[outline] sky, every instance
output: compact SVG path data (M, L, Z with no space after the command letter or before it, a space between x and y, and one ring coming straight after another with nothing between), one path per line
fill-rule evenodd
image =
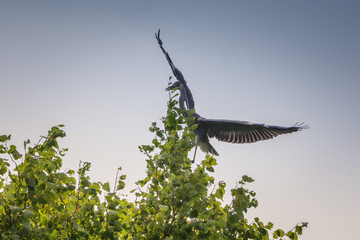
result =
M164 90L172 73L154 37L154 33L160 28L162 40L174 63L182 71L194 96L197 112L203 117L249 121L290 127L297 122L306 122L310 129L254 144L237 145L210 140L219 154L214 175L217 181L223 180L232 188L245 173L256 180L247 187L257 192L259 207L250 211L248 217L259 217L265 222L272 221L278 229L290 230L297 222L310 222L300 240L328 239L352 239L357 236L360 223L360 166L359 155L360 89L360 1L323 0L283 1L209 1L42 1L0 1L0 93L1 99L0 134L11 134L13 143L21 147L24 140L29 139L34 143L54 125L64 124L67 137L60 142L63 147L68 147L69 151L63 162L64 168L77 169L80 160L93 163L90 175L93 180L114 182L117 168L121 166L126 177L127 191L135 188L135 181L145 176L146 158L138 149L139 145L150 144L153 136L148 130L152 122L160 122L160 118L165 115L169 95ZM198 151L196 163L206 156Z

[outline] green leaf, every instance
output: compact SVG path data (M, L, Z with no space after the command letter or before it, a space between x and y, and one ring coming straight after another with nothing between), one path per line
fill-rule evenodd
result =
M175 177L172 181L173 186L176 187L180 186L182 184L180 180L179 179Z
M242 178L243 181L246 182L250 183L254 181L255 180L250 177L246 175L245 174Z
M33 230L30 223L27 219L24 219L22 222L22 230L28 234L30 234L32 231Z
M290 239L297 240L298 238L296 234L293 232L291 231L287 233L286 236L288 236Z
M28 179L27 178L27 182L30 187L35 187L36 185L36 180L32 177Z
M278 229L274 232L273 236L274 234L274 238L281 237L282 237L286 234L285 233L283 230L279 229Z
M1 145L0 146L0 153L6 153L7 152L7 148L5 146Z
M22 208L17 206L11 205L9 207L12 213L14 213L14 214L22 211Z
M302 227L300 226L296 226L295 231L297 234L302 235Z
M165 212L169 210L169 207L168 206L159 204L159 208L161 212Z
M198 125L199 124L193 124L191 127L192 132L193 131L197 129Z
M4 175L6 172L7 174L8 168L10 165L7 161L6 159L0 158L0 175Z
M63 181L64 181L68 178L66 174L64 173L59 173L57 176L58 180Z
M190 109L188 112L188 114L190 117L195 113L195 109Z
M11 135L0 135L0 142L4 142L10 140L11 139Z
M164 222L164 216L163 212L160 212L156 214L155 218L159 225L162 225Z
M212 167L207 167L206 170L210 172L214 172L214 168Z
M0 175L3 175L8 172L6 171L8 170L6 166L2 165L0 167Z
M91 186L89 185L92 183L88 182L90 181L85 178L84 178L82 179L81 180L81 185L85 187Z
M34 212L29 210L23 210L22 212L24 217L27 219L31 219L34 215Z
M202 185L199 184L195 185L195 189L198 193L202 194L206 193L207 189Z
M307 222L301 222L301 226L303 227L307 227L309 223Z
M41 181L46 182L47 180L47 176L43 171L39 173L38 177Z
M75 222L73 225L75 231L76 231L83 234L87 235L87 231L77 224Z
M22 157L22 154L21 154L17 151L16 146L12 145L11 145L9 150L8 153L12 155L14 158L16 160Z
M28 140L24 141L24 149L26 149L27 144L31 143L30 142L29 138Z
M59 126L55 126L51 128L51 131L49 131L49 135L53 138L61 137L61 138L66 136L65 132L58 127Z
M119 180L117 187L117 190L121 190L125 188L125 183L123 181Z
M215 195L217 198L222 200L223 199L224 191L222 188L218 188L215 193Z
M273 227L273 223L269 222L265 227L266 229L271 230Z
M109 182L107 182L102 185L104 186L102 186L105 191L110 192L110 187Z

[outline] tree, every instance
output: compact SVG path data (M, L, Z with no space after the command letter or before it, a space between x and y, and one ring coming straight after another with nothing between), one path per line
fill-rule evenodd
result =
M264 224L259 218L249 221L246 217L247 209L257 207L256 193L246 188L246 184L254 181L250 176L243 176L231 193L232 199L230 203L223 203L226 183L222 181L218 182L210 175L215 171L216 159L209 155L197 166L192 166L188 154L194 144L194 130L196 126L192 117L183 117L183 110L176 107L175 95L170 98L166 117L162 118L163 129L153 122L149 130L155 134L152 144L139 146L140 151L146 155L146 177L137 182L138 188L131 191L137 197L133 203L120 195L124 189L126 176L116 174L116 187L111 191L109 182L92 182L88 174L91 164L87 162L80 162L78 170L62 170L62 158L68 150L59 148L58 139L66 136L62 125L55 126L31 148L29 139L24 142L24 154L19 153L17 146L9 145L11 135L0 135L0 239L176 239L298 239L307 223L299 223L291 230L286 232L280 229L274 229L271 222Z

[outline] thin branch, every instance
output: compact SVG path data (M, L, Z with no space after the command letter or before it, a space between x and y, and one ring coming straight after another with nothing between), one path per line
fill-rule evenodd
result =
M79 202L80 198L80 186L81 176L79 173L78 187L77 192L78 190L77 199L76 206L74 211L70 217L71 218L74 216L78 209ZM79 169L81 168L81 164L82 162L80 159L79 164Z
M118 168L117 171L115 181L113 193L114 192L116 191L116 188L118 180L118 174L120 170L120 168Z

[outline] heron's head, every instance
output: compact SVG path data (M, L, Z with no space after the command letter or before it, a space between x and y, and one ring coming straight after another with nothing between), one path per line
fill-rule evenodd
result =
M171 85L167 88L165 89L166 91L175 90L178 88L179 88L179 87L182 83L179 81L177 81Z

